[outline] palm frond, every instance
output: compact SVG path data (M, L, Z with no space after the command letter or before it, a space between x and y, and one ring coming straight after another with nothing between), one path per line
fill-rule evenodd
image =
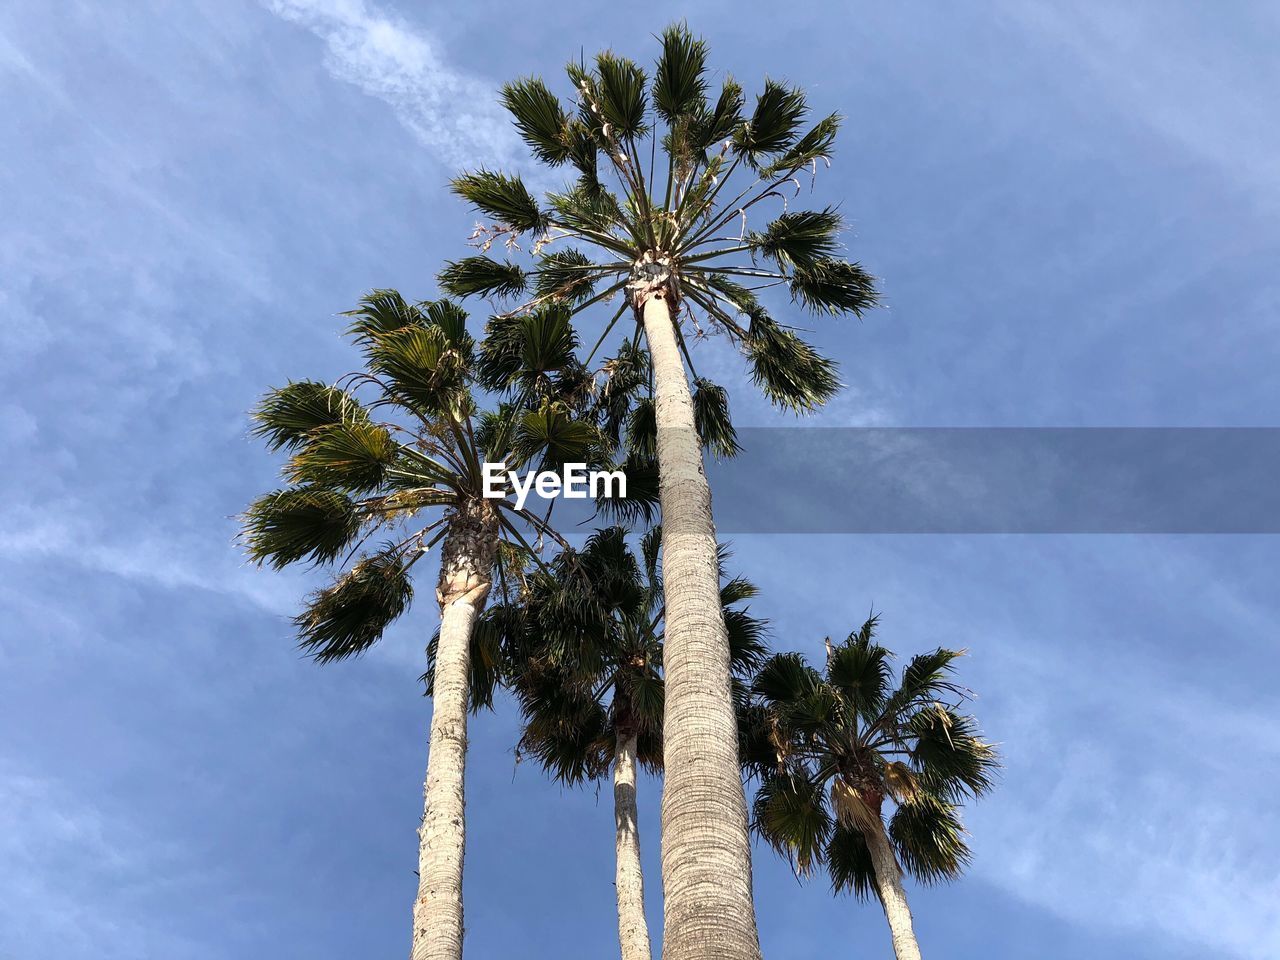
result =
M567 133L568 117L559 100L541 79L531 77L508 83L502 88L501 101L512 115L516 128L537 159L552 166L558 166L573 158Z
M266 394L252 414L256 424L252 431L253 435L264 439L269 449L295 448L306 440L313 430L347 422L367 422L368 414L355 398L347 392L320 382L305 380L290 383Z
M482 169L475 172L457 176L451 183L453 191L491 218L517 232L539 233L545 231L547 224L546 216L540 209L536 199L518 176L509 176L498 172Z
M362 520L354 502L342 492L311 486L278 490L260 498L250 505L243 518L243 536L251 559L258 564L269 563L275 570L304 559L320 563L332 561L347 549L360 531Z
M796 268L791 279L790 288L793 298L815 313L839 314L848 313L859 315L877 305L878 297L873 278L858 264L827 257Z
M943 799L957 802L968 796L980 797L992 789L999 766L999 758L994 746L979 736L975 718L958 714L955 710L940 704L930 704L913 713L908 722L906 732L913 740L911 756L912 764L929 790Z
M611 126L610 135L618 139L627 138L636 139L646 132L645 115L647 108L646 78L643 70L631 60L605 52L598 55L596 59L599 105L604 121Z
M392 394L399 400L418 410L431 414L456 408L466 395L466 359L451 347L443 331L433 326L410 326L380 336L368 346L369 368L386 382Z
M766 777L759 787L753 805L753 829L780 854L788 858L801 876L808 876L816 865L822 862L833 824L824 804L821 785L807 777L794 773L783 773Z
M839 114L833 113L819 121L791 147L784 152L772 163L761 169L761 176L766 179L774 179L812 165L816 169L817 160L829 160L841 122Z
M362 559L330 586L313 595L302 612L294 619L302 648L321 663L348 658L362 653L380 639L387 626L401 615L410 603L413 595L412 585L399 554L393 551L386 551Z
M734 146L752 165L759 166L765 156L786 150L794 143L797 131L808 109L804 93L799 88L786 86L775 81L766 79L762 93L757 98L755 108L749 123L734 137Z
M730 77L725 79L715 104L711 109L700 114L691 125L690 136L691 145L697 153L702 154L718 142L729 139L743 123L742 112L745 100L741 86Z
M750 312L751 320L743 347L751 366L751 379L771 401L780 407L798 413L810 412L821 406L837 392L840 386L836 364L822 355L792 331L781 327L760 307Z
M889 824L889 835L903 868L922 883L931 884L957 878L971 861L971 853L964 839L965 832L954 806L927 793L921 793L899 804Z
M286 468L287 479L294 484L311 484L359 493L375 490L385 482L388 468L396 461L400 448L386 428L368 421L338 422L315 428L297 449Z
M576 304L590 298L595 290L596 278L601 274L591 269L594 263L587 255L576 249L567 249L545 254L540 261L536 275L535 289L539 298L554 298L572 304Z
M827 864L834 892L850 892L859 900L868 900L876 893L874 861L864 835L859 830L836 823L825 850Z
M834 258L839 249L837 236L842 226L842 217L833 209L829 207L820 211L801 211L784 213L770 223L762 233L752 233L747 240L753 248L783 267L810 267L819 260Z
M725 459L734 457L740 450L729 413L727 392L723 387L699 376L694 382L693 409L695 426L702 444L710 449L716 457Z
M376 289L360 299L358 307L341 315L354 318L347 331L359 342L367 342L370 338L422 322L422 315L417 307L408 303L398 291L391 289Z
M471 296L488 296L502 298L518 295L526 289L528 280L522 268L508 261L497 261L487 256L481 255L448 262L437 276L438 283L449 295L464 298Z
M653 99L656 112L669 124L674 124L685 116L705 109L707 43L703 39L694 37L684 24L673 24L664 30L661 37L662 48L653 83Z

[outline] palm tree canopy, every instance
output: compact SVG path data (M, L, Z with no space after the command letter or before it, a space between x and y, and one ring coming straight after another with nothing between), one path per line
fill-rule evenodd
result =
M504 500L484 499L482 466L485 461L540 466L595 458L602 435L578 416L586 399L570 337L546 338L540 326L511 337L508 347L519 352L517 363L498 363L489 344L478 345L467 330L467 312L449 300L410 303L394 290L377 290L361 300L348 331L363 355L363 368L332 385L308 379L268 392L253 414L254 432L270 449L288 451L284 474L289 486L256 499L243 516L242 538L253 561L277 568L304 561L336 569L332 583L311 596L295 621L302 647L321 662L346 658L366 651L409 606L413 596L410 568L465 515L478 513L489 517L506 544L497 549L499 572L529 546L522 529L551 534L546 522ZM519 398L492 412L476 406L475 387L496 370L526 385Z
M879 618L875 615L838 645L828 640L826 670L818 672L797 652L771 657L756 674L743 720L743 767L760 782L753 808L754 829L781 853L792 858L801 875L825 864L834 888L865 897L874 892L874 869L862 829L888 814L888 835L901 866L925 884L957 877L971 858L958 812L962 802L990 791L998 765L996 749L981 736L974 718L960 711L972 695L952 678L955 662L964 652L941 648L913 657L895 679L891 652L874 640ZM888 798L893 812L883 809Z
M536 162L566 172L565 187L539 197L516 175L481 168L456 177L452 188L487 218L472 237L480 253L446 265L439 277L442 288L455 297L484 296L510 305L491 325L491 337L533 316L567 317L600 303L622 298L585 362L589 365L637 293L661 285L681 305L674 318L682 350L692 372L689 342L719 332L743 354L754 382L776 405L802 413L823 404L840 386L836 366L801 338L792 325L775 320L757 293L765 288L786 288L795 307L818 315L861 314L878 302L873 279L859 264L845 260L839 238L845 223L836 208L791 210L790 203L830 160L841 117L811 118L803 90L766 78L752 104L732 77L713 87L708 74L708 45L679 24L662 32L659 58L651 77L635 62L608 51L566 68L573 101L567 104L540 78L528 77L505 85L501 98ZM629 395L648 377L638 360L640 333L637 325L605 365L604 394L614 400L614 429L621 429ZM736 450L724 390L693 373L702 439L724 456ZM646 413L637 410L631 426L637 450L647 435ZM769 204L776 214L752 228ZM531 237L531 248L523 255L518 244Z
M581 549L564 549L542 569L528 571L519 595L490 607L478 623L473 651L473 687L480 703L489 702L499 679L513 690L525 721L518 753L536 759L553 777L567 783L580 783L607 775L619 737L636 735L638 759L652 771L661 768L663 703L662 660L663 613L660 571L661 530L655 526L639 539L639 556L630 546L626 529L614 526L596 531ZM746 579L722 576L721 600L729 628L733 676L738 697L745 703L750 675L766 658L766 623L752 614L746 604L757 592Z

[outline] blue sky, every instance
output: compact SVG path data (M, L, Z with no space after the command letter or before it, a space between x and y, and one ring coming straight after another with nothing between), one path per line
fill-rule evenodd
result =
M852 254L885 280L886 310L819 328L815 338L842 362L848 388L815 423L827 426L1274 426L1280 394L1279 156L1280 18L1273 5L1168 3L813 4L754 11L745 3L651 4L637 34L634 9L585 3L430 5L328 0L99 3L8 4L0 15L0 368L6 388L0 399L0 731L0 957L197 959L390 956L406 950L428 712L416 681L434 613L423 603L365 659L320 669L293 650L287 619L310 576L249 569L233 546L234 513L275 480L275 465L247 438L245 413L263 388L296 376L337 377L351 364L334 315L374 285L431 297L436 265L459 252L474 219L443 187L458 164L523 162L491 95L499 82L608 45L649 60L654 31L679 16L713 40L713 62L751 86L766 72L809 87L815 107L850 117L819 198L843 200ZM884 613L884 641L904 653L944 643L970 649L963 675L1009 764L998 792L967 814L977 860L963 883L914 894L924 952L935 957L1270 958L1280 954L1276 631L1278 539L1258 536L750 536L735 537L736 564L764 587L755 609L773 620L775 646L818 652L823 634L851 630L873 604ZM513 761L514 716L508 708L475 721L468 790L467 949L472 956L610 956L615 948L609 795L559 789ZM785 864L759 850L756 885L766 956L887 956L880 911L796 883ZM733 357L709 347L699 363L730 387L741 424L785 423L750 392ZM653 923L658 924L656 784L647 782L642 816Z

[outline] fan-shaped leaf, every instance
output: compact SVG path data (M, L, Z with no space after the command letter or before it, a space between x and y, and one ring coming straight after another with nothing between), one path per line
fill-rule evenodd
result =
M266 395L251 415L256 422L252 435L264 438L269 449L294 448L305 442L315 429L343 423L366 423L369 415L354 397L342 390L316 381L297 381L272 391Z
M329 587L313 595L304 611L295 618L301 646L317 661L324 662L348 658L362 653L380 639L387 626L401 615L411 602L413 592L411 582L399 555L389 551L361 559L351 570L341 576Z
M293 562L307 559L319 563L331 561L344 551L358 534L361 526L361 519L355 503L341 492L309 486L276 491L260 498L249 507L243 519L243 535L251 558L259 564L267 562L277 570Z
M832 258L822 258L810 263L796 268L791 280L790 287L793 299L802 303L813 312L830 314L851 313L859 315L877 305L878 297L873 278L858 264Z
M509 176L496 172L482 169L476 172L462 175L451 181L454 192L465 199L482 212L518 232L543 232L546 228L546 217L540 210L536 199L518 176Z
M527 277L520 267L507 261L499 262L487 256L480 255L446 263L437 278L441 288L451 295L461 298L476 295L503 298L516 295L524 291L527 285Z

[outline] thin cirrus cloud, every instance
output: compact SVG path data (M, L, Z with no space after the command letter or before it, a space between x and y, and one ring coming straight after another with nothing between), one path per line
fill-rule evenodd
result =
M446 166L457 167L483 162L503 164L518 160L518 143L507 118L495 102L494 85L452 67L442 56L435 40L402 18L358 0L268 0L267 7L276 15L309 30L326 43L325 65L333 77L354 85L391 106L400 122Z

